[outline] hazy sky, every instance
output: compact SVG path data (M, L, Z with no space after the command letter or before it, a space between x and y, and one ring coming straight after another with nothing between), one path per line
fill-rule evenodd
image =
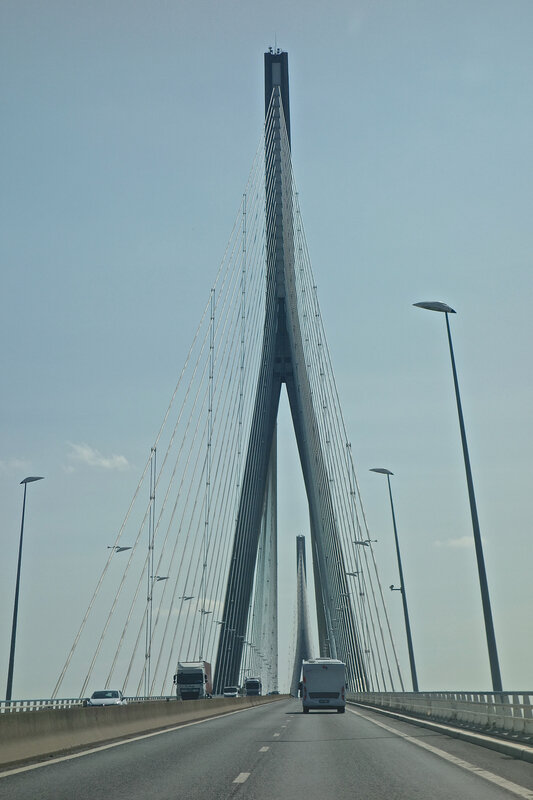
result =
M442 300L458 310L452 324L504 689L533 689L531 484L533 384L531 357L533 278L533 4L528 0L400 0L309 2L118 0L2 0L0 17L2 348L0 410L0 507L3 579L0 590L1 681L6 674L22 499L21 480L28 475L46 476L28 490L14 697L44 697L50 694L148 454L221 259L260 137L264 112L263 53L271 44L289 52L292 151L301 207L337 382L384 587L398 582L386 479L367 470L381 465L395 472L392 482L420 689L490 689L490 676L444 318L412 307L417 300ZM281 411L279 519L282 571L287 586L294 573L295 536L307 530L307 512L287 414ZM400 594L388 593L391 620L406 680L409 676ZM288 679L287 635L283 628L280 678ZM77 678L62 694L77 690Z

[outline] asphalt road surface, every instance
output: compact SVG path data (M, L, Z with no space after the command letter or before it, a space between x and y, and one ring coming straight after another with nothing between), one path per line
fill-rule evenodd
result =
M301 800L502 800L513 798L533 798L533 765L492 751L349 705L345 714L316 712L304 715L298 700L283 700L167 731L138 738L61 759L49 759L46 763L0 773L0 797L4 800L204 800Z

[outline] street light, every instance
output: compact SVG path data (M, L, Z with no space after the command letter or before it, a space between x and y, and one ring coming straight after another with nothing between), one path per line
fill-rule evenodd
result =
M390 482L390 476L394 474L390 470L383 468L374 468L369 471L386 475L387 479L391 508L394 533L397 557L400 582L399 590L402 596L405 625L413 690L418 693L418 684L409 618L408 609L405 586L396 524L393 501ZM393 584L390 589L394 590Z
M414 303L414 305L422 309L441 312L445 314L447 332L455 391L466 474L476 554L480 585L485 626L493 690L495 692L502 692L502 685L488 586L479 524L471 469L457 376L448 315L457 312L445 303L434 301Z
M42 477L38 477L28 477L21 481L21 485L24 485L24 489L21 528L19 545L18 560L16 584L14 606L12 628L10 652L6 693L6 702L11 702L15 651L18 607L21 565L25 509L27 484L33 482L44 479Z
M168 580L169 576L162 576L156 575L150 577L149 594L147 599L149 605L148 609L146 643L145 666L145 697L148 697L150 693L151 663L152 635L152 622L153 600L153 594L154 584L159 582Z

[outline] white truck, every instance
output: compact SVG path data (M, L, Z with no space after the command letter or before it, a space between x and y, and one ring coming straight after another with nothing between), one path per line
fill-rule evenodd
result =
M248 696L257 696L262 694L262 683L260 678L256 677L249 677L245 679L244 685L245 695Z
M174 683L176 686L177 699L186 700L211 698L212 693L211 665L205 661L198 661L194 662L178 662L176 674L174 676Z
M345 664L340 660L325 658L316 658L302 661L302 681L301 688L303 713L309 713L310 709L336 709L338 713L345 713L345 694L346 690L345 683Z

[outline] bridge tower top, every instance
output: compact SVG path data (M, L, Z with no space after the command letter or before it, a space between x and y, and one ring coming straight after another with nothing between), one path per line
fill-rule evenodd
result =
M290 130L289 84L288 59L288 53L277 49L269 48L269 51L264 54L265 80L265 117L267 115L273 88L279 85L282 101L286 128L289 145L291 141Z

